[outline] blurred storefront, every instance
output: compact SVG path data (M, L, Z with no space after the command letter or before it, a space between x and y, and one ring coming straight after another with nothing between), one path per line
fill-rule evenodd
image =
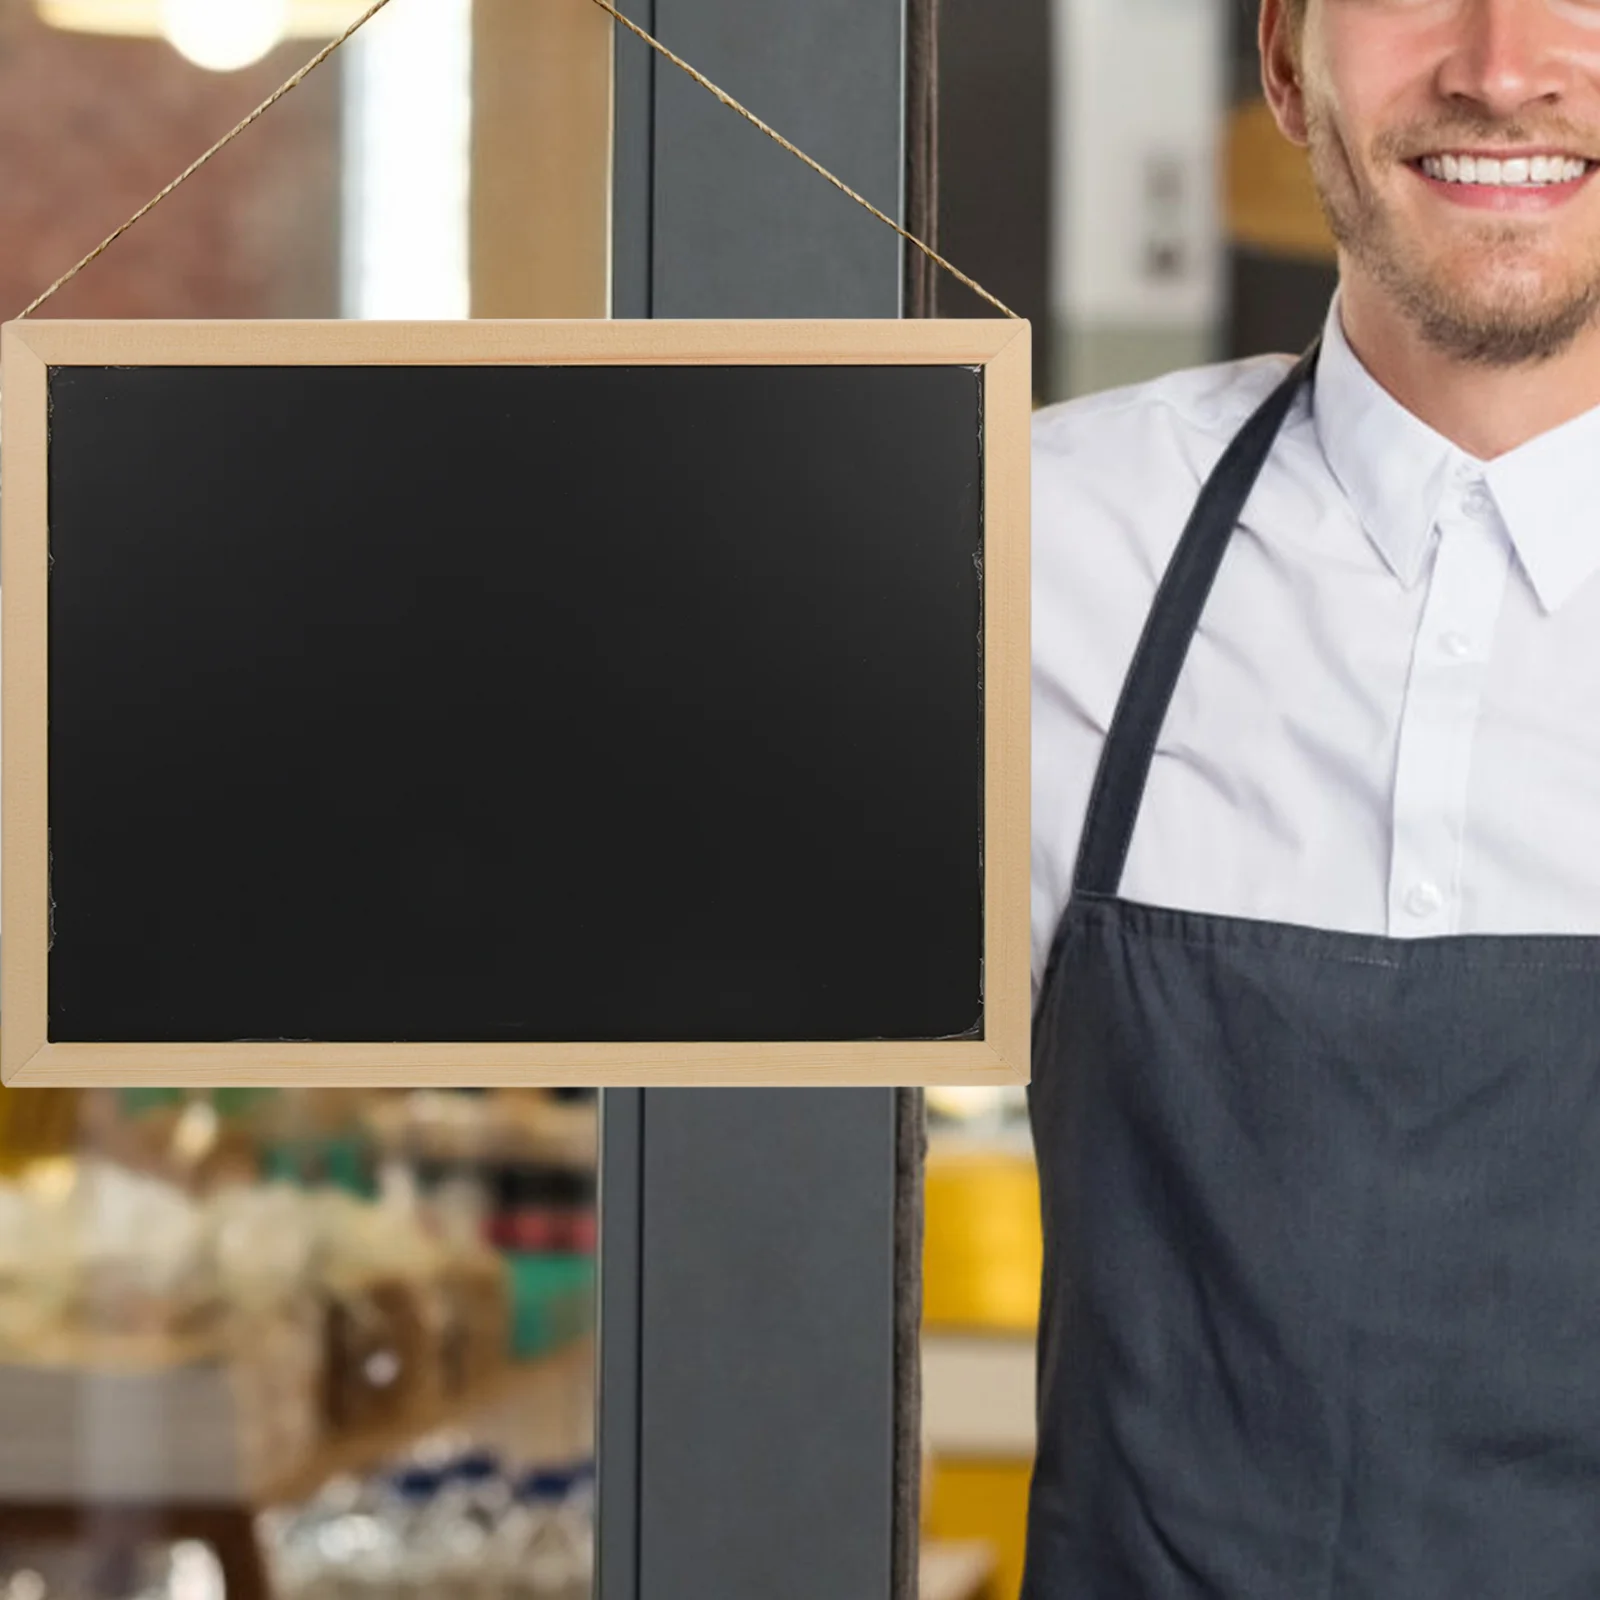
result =
M591 1097L543 1093L0 1091L0 1600L86 1596L204 1600L223 1591L340 1600L383 1594L573 1600L593 1589L597 1105ZM682 164L612 173L626 101L609 21L585 0L402 0L50 303L46 314L81 318L595 316L665 304L704 313L699 258L618 243L621 184L639 188L638 214L712 204ZM1272 130L1256 92L1252 9L1223 0L940 0L938 57L939 247L1033 321L1040 402L1141 379L1165 367L1302 345L1320 323L1332 285L1331 251L1301 161ZM0 315L12 315L275 87L359 7L337 0L0 0ZM1033 1346L1041 1255L1037 1182L1021 1094L932 1096L923 1219L923 1593L927 1600L1015 1600L1033 1435ZM935 286L940 315L986 315L982 304L948 279ZM742 138L731 119L706 137Z
M385 1595L400 1592L547 1596L573 1600L590 1592L593 1558L593 1354L597 1121L594 1099L530 1092L176 1091L0 1090L0 1593L13 1600L61 1595Z
M1332 247L1302 158L1277 135L1260 95L1253 0L941 0L941 239L950 256L1034 323L1036 391L1042 403L1137 381L1174 367L1304 346L1316 331L1333 287ZM957 283L939 283L940 315L983 315L982 303Z
M593 1094L0 1090L0 1595L9 1600L108 1597L458 1595L574 1600L593 1591L597 1108ZM605 314L610 25L593 7L428 0L395 5L119 242L115 255L62 289L40 315L86 318L449 318L480 314ZM367 8L350 0L0 0L0 315L17 311Z

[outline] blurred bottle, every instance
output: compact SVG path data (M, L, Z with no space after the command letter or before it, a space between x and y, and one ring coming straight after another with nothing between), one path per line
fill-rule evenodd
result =
M590 1600L594 1586L596 1531L596 1482L595 1463L591 1460L580 1464L573 1472L573 1484L566 1501L566 1514L569 1519L569 1534L574 1552L574 1600Z
M503 1520L491 1548L476 1600L589 1600L592 1586L593 1556L592 1512L583 1497L577 1472L547 1470L527 1474L518 1485L515 1502Z
M439 1490L439 1473L411 1466L377 1482L350 1513L330 1519L318 1530L317 1543L324 1564L326 1588L320 1589L315 1600L371 1600L391 1596L398 1600L426 1600L432 1575L417 1554L417 1533Z
M371 1518L377 1502L376 1485L343 1475L333 1479L301 1507L269 1509L257 1518L257 1532L268 1569L271 1589L277 1600L336 1600L340 1550L351 1542L341 1530L328 1542L328 1531L348 1518Z
M429 1600L478 1600L487 1553L513 1499L498 1458L490 1451L472 1450L457 1457L441 1472L437 1494L412 1531L411 1563L419 1581L426 1581Z
M431 1440L425 1465L414 1459L386 1477L335 1480L299 1510L263 1514L260 1529L276 1600L591 1600L594 1565L594 1481L592 1464L524 1474L513 1486L493 1452L468 1448L444 1460Z

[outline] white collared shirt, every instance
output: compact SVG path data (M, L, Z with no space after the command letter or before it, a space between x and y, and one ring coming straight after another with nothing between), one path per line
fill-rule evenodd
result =
M1487 932L1600 934L1600 408L1485 464L1465 454L1401 406L1367 374L1342 334L1335 301L1313 390L1296 402L1236 530L1186 661L1156 755L1119 893L1150 904L1398 937ZM1036 990L1069 891L1083 814L1113 707L1160 578L1202 485L1234 433L1289 369L1288 357L1268 357L1192 371L1041 410L1033 434L1033 977Z

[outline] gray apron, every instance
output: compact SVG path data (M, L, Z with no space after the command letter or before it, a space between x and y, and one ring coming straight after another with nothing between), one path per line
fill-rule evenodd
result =
M1068 906L1056 935L1035 1018L1031 1115L1041 1173L1045 1244L1039 1356L1039 1435L1030 1506L1024 1600L1593 1600L1600 1595L1600 937L1493 935L1402 940L1155 907L1118 898L1123 865L1170 696L1229 537L1291 404L1316 365L1314 348L1234 440L1202 494L1158 592L1101 757Z

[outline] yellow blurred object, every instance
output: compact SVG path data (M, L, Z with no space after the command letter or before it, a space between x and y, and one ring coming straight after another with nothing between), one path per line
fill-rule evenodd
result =
M1273 255L1331 263L1336 258L1336 246L1322 210L1304 151L1283 138L1265 101L1253 100L1233 110L1227 129L1226 179L1228 232L1234 241Z
M930 1151L925 1175L924 1324L933 1327L1029 1332L1036 1326L1042 1263L1039 1190L1036 1167L1030 1154L979 1146L969 1149L936 1144Z
M73 1152L77 1142L80 1090L51 1088L12 1089L0 1085L0 1177L14 1177L35 1161L65 1157Z
M1032 1464L1025 1460L985 1461L935 1458L931 1492L925 1500L924 1524L927 1537L938 1540L982 1540L995 1552L996 1568L986 1593L996 1600L1017 1600L1021 1589L1026 1537L1027 1503Z

